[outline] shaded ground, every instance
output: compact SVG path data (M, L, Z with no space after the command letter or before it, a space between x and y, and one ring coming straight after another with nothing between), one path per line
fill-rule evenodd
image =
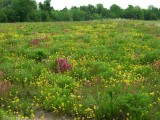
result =
M35 116L35 118L31 119L22 118L16 117L16 120L72 120L72 118L71 117L63 116L57 116L50 112L47 112L43 110L38 110L40 111L36 111Z
M63 116L57 116L52 114L54 113L50 113L42 110L43 111L38 111L36 112L34 120L73 120L69 117Z

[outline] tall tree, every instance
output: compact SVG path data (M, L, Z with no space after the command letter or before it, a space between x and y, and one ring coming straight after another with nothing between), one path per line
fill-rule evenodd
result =
M28 16L33 10L37 9L37 6L35 0L12 0L12 6L14 10L15 10L18 17L19 17L19 21L24 22L22 21L27 21L28 17Z
M158 8L157 8L152 5L148 6L148 9L152 16L152 20L154 17L155 20L159 18L160 18L159 13L159 12Z
M11 0L0 0L0 8L3 8L11 5Z
M113 18L119 18L123 17L123 9L117 5L115 4L114 4L110 7L111 15Z
M97 4L96 6L97 12L98 14L102 14L102 13L104 9L104 8L103 4Z
M128 18L131 19L144 19L144 13L142 9L138 6L135 7L131 5L130 4L126 10L125 8L125 12L124 17L128 19Z
M71 11L73 15L73 20L76 21L80 21L85 20L86 14L86 12L82 10L80 10L80 9L76 7L72 7L71 10Z
M6 18L7 22L14 22L19 21L17 19L16 12L13 8L12 5L12 0L0 0L0 8L3 12L5 15L7 19Z
M7 17L3 10L0 10L0 22L7 22Z
M50 15L50 13L53 8L52 6L51 8L51 0L45 0L44 3L40 2L39 4L39 8L44 11L47 11Z
M134 6L130 5L125 9L125 12L124 17L128 19L136 19L136 17L134 11Z

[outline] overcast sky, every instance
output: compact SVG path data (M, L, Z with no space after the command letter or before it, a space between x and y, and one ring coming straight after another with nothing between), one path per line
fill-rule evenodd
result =
M109 8L112 4L116 4L121 7L123 8L127 8L130 4L134 6L140 6L142 8L148 8L149 5L153 5L158 8L160 8L160 0L51 0L51 5L52 5L54 9L59 10L65 8L63 7L71 8L72 6L76 6L78 7L83 5L87 5L90 4L95 5L99 3L101 3L105 6L103 7ZM36 3L43 2L45 1L43 0L35 0L38 2Z

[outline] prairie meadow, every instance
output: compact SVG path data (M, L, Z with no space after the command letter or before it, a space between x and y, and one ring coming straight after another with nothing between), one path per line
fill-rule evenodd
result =
M158 120L160 117L160 21L141 21L137 20L111 19L106 20L102 20L79 22L61 22L13 23L6 23L0 24L0 119L16 119L17 117L23 119L35 119L37 112L42 110L54 116L60 116L69 117L69 119L80 120L92 119L99 120ZM46 114L40 114L39 119L46 119Z

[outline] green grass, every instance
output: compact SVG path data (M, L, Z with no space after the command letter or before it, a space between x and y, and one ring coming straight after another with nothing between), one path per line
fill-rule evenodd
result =
M65 22L29 23L14 23L0 24L0 87L0 104L1 108L0 113L0 119L7 116L12 113L15 116L31 118L34 118L37 111L42 110L58 116L68 116L77 119L104 119L111 120L116 119L127 120L152 120L150 119L158 120L160 116L160 33L159 21L149 21L121 20L105 20L81 22ZM55 62L60 58L63 62Z

